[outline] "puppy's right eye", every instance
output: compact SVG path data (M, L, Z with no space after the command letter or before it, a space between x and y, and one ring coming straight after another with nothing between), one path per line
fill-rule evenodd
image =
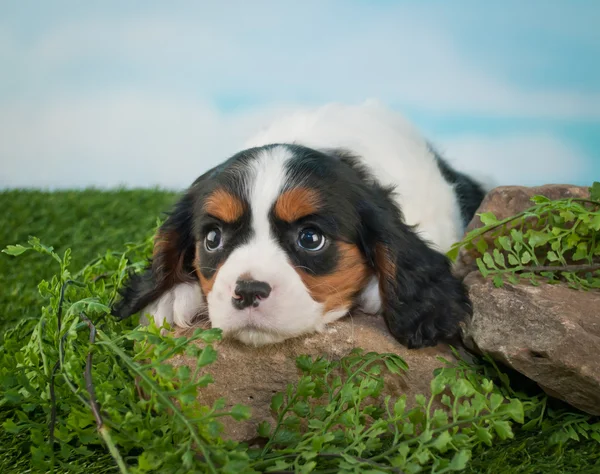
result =
M205 240L205 247L208 252L213 252L219 249L223 245L221 231L218 227L213 227L215 228L210 229L206 235Z
M326 240L325 236L321 232L315 228L311 227L303 228L299 233L298 240L298 245L302 248L309 251L314 252L321 250L325 246Z

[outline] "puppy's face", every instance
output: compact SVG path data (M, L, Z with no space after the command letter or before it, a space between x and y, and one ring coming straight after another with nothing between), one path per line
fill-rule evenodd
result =
M245 152L231 160L210 178L199 183L193 210L194 261L193 266L208 304L208 314L212 325L246 343L259 344L276 342L305 333L321 329L327 323L347 313L371 272L359 245L360 217L356 211L352 194L346 187L348 167L335 158L316 152L294 147L275 146Z
M306 333L321 330L324 325L344 315L356 304L360 294L374 278L378 283L377 302L392 334L409 348L431 345L456 334L459 322L471 311L465 287L451 275L448 259L425 244L411 228L407 226L388 189L381 187L355 159L340 151L322 152L295 145L270 145L244 151L197 179L177 205L156 236L152 265L145 274L133 276L115 312L122 317L135 313L163 296L179 283L198 282L207 305L205 309L213 327L221 328L224 334L255 345L277 342Z

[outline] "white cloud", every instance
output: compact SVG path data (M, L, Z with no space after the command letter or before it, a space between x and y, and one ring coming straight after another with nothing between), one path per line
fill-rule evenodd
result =
M494 185L521 185L528 186L552 183L567 184L579 183L586 175L589 159L584 153L572 146L552 136L544 134L511 134L491 137L481 136L461 136L439 140L439 148L448 161L458 168L481 178Z
M122 185L130 187L146 187L158 185L169 188L184 188L203 172L222 161L238 150L246 137L273 116L276 110L264 110L227 116L204 104L171 101L154 98L124 94L99 97L92 99L54 103L44 108L32 107L26 110L21 107L0 110L0 129L3 135L0 144L0 187L21 187L77 188L87 186L110 187Z
M162 95L165 87L178 88L178 93L199 95L208 100L228 94L253 97L272 102L302 98L317 101L360 101L367 97L376 96L387 102L440 113L474 113L503 116L558 118L600 118L600 94L548 88L540 84L535 88L523 88L499 77L486 61L474 61L457 42L455 13L442 15L437 8L410 4L389 5L385 8L344 8L344 4L337 4L336 16L318 3L309 3L306 8L252 2L237 4L235 16L224 7L203 8L182 14L177 9L118 17L102 16L85 17L75 22L57 25L28 45L5 39L5 50L17 47L18 51L4 53L15 62L15 73L23 75L32 88L43 94L53 87L69 86L70 75L76 70L75 85L116 75L127 84L127 74L144 77L141 88L159 87ZM101 78L91 77L90 64L101 71Z
M186 187L198 176L240 149L246 138L286 108L255 110L243 113L223 114L203 103L171 100L126 93L102 96L91 99L56 102L45 107L0 109L0 129L3 135L0 145L0 187L21 187L79 188L87 186L112 187L123 185L130 187L158 186L179 189ZM476 136L454 137L436 141L443 155L459 169L481 176L491 176L496 184L542 184L559 180L567 182L580 180L585 172L585 155L554 137L539 135L514 135L494 137Z

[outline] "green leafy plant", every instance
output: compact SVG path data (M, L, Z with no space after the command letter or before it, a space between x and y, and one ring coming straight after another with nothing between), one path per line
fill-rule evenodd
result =
M206 407L197 401L198 392L213 380L210 375L198 371L213 362L218 355L212 344L220 338L219 330L198 330L190 337L170 337L153 324L143 328L130 321L116 321L108 311L129 269L140 269L151 247L151 241L129 246L123 254L108 252L73 275L69 269L70 251L61 256L33 237L27 246L13 245L4 252L16 256L34 250L56 261L60 272L49 281L42 281L38 287L46 302L37 318L25 319L6 333L0 364L0 422L11 443L0 461L10 463L18 459L24 469L55 472L78 471L103 459L104 469L125 472L248 472L278 471L303 472L418 472L424 469L440 473L464 469L473 452L497 439L512 437L511 422L524 422L521 403L515 398L506 398L488 381L475 385L451 367L439 373L433 380L431 397L417 396L415 400L382 398L385 376L399 377L409 368L398 355L355 352L338 361L300 357L297 362L300 380L272 398L274 424L261 423L258 434L266 440L260 449L222 439L219 419L225 415L241 421L250 418L248 407L236 406L226 412L224 399ZM168 360L178 354L186 354L196 361L195 369L173 367Z
M492 277L496 286L501 286L506 281L516 284L521 280L527 280L536 286L542 277L548 284L566 280L571 288L582 289L600 288L600 183L595 182L590 189L590 199L571 198L556 200L551 200L543 196L534 196L532 200L534 204L531 208L514 216L499 221L492 212L477 214L484 225L468 233L462 241L454 245L447 255L455 260L461 247L479 255L476 259L477 266L484 277Z
M59 264L60 272L50 282L42 281L38 288L48 302L37 321L25 320L6 334L0 366L0 422L4 430L13 436L11 447L14 453L31 459L31 467L41 471L68 470L91 461L106 449L121 472L140 472L163 471L164 466L178 466L171 472L185 472L200 461L208 472L217 472L217 467L227 470L246 454L235 449L235 443L224 442L219 438L220 428L219 417L249 418L248 408L238 406L225 413L223 399L210 408L196 402L196 391L213 380L207 375L197 377L198 370L214 361L217 355L211 343L220 339L219 330L196 331L190 338L164 337L155 325L138 329L109 317L109 307L126 275L128 258L149 245L132 246L119 256L109 252L73 276L69 270L70 251L62 257L33 237L27 246L10 246L5 252L14 256L31 250L48 255ZM170 357L184 353L196 359L195 373L185 366L176 370L167 362ZM194 341L204 341L202 349Z
M277 420L274 428L263 422L259 432L268 440L260 455L259 467L280 472L399 472L413 473L424 471L438 473L459 471L465 468L474 451L483 446L490 446L495 438L503 440L513 436L511 422L523 423L523 407L518 399L504 397L490 380L484 379L474 384L462 375L461 370L450 366L440 371L431 381L431 396L417 395L414 401L403 396L393 399L388 395L379 403L384 386L383 371L396 375L408 369L402 359L390 354L363 353L359 349L338 362L302 357L296 362L303 375L297 384L288 386L286 393L274 396L271 407Z

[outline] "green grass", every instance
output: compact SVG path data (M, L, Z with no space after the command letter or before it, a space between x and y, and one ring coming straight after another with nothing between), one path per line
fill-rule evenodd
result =
M121 250L126 242L138 241L148 236L161 214L169 209L176 199L176 194L157 190L123 190L108 192L96 190L52 192L12 190L0 192L0 250L10 244L25 243L30 235L39 237L43 242L53 246L60 254L71 247L73 259L72 268L79 268L92 259L108 250ZM26 316L35 316L41 300L36 287L39 282L54 275L56 269L41 255L31 252L15 260L4 254L0 254L0 306L2 313L0 320L0 337L7 326Z
M108 250L122 250L126 242L140 241L150 234L162 212L168 210L177 197L174 193L155 190L116 191L106 192L95 190L55 192L27 191L0 191L0 249L9 244L24 243L30 235L34 235L61 253L67 248L73 249L73 270L82 267L85 263ZM515 439L495 445L474 459L467 472L476 473L512 473L517 474L552 473L599 473L600 453L598 443L591 441L573 441L561 446L549 446L548 434L537 431L518 431ZM37 289L38 282L55 274L56 270L43 256L30 252L16 259L0 253L0 346L4 329L24 317L37 317L41 302ZM26 472L18 467L19 460L12 456L7 445L11 437L0 431L0 444L5 458L0 460L1 472ZM107 455L98 458L94 466L81 466L83 472L106 472L111 470L111 458Z

